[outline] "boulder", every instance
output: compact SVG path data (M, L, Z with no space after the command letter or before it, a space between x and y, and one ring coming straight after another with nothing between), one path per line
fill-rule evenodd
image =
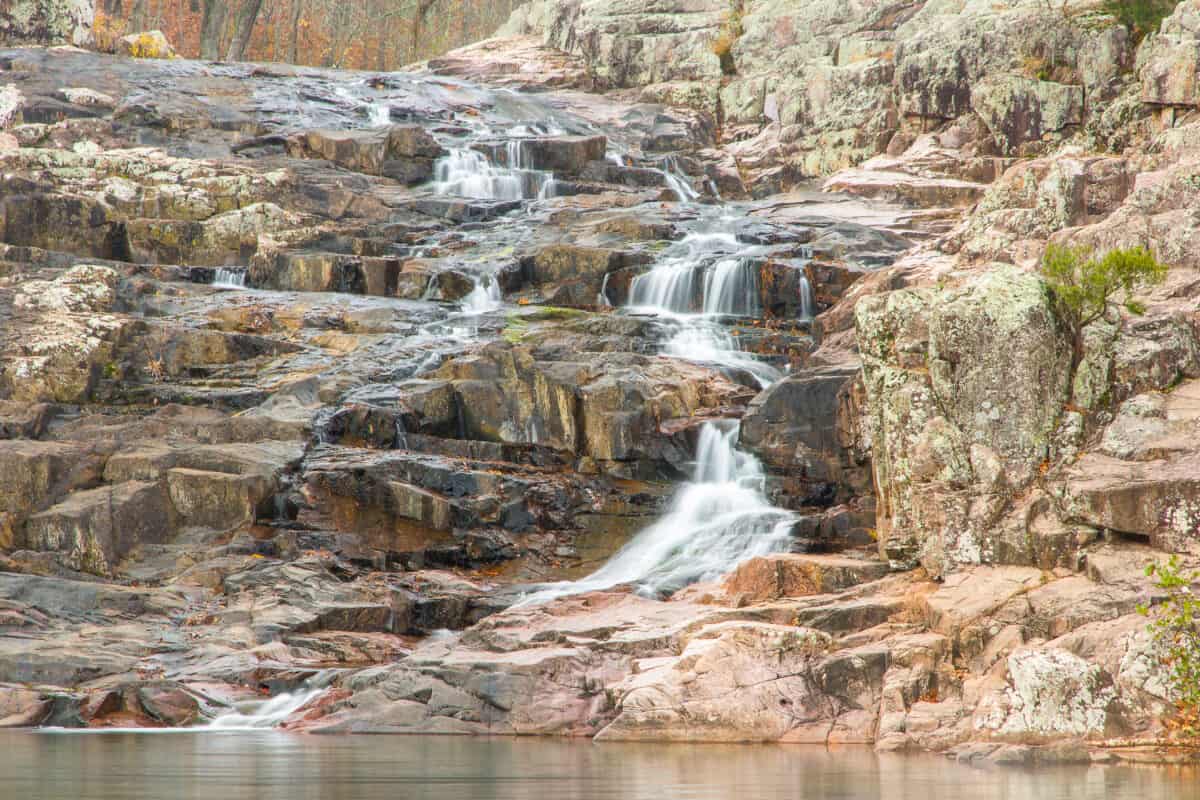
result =
M68 43L82 48L93 43L92 28L95 15L95 3L91 0L40 0L37 4L30 6L19 4L7 5L0 13L0 39L9 45L26 44L59 45Z
M416 125L394 125L386 128L366 130L311 130L288 139L288 152L295 157L321 158L353 171L392 178L410 186L433 179L435 160L446 152L423 127Z
M117 53L134 58L153 59L170 59L178 57L174 49L163 32L158 30L144 32L132 33L121 37L117 43Z
M1026 143L1039 143L1047 134L1063 132L1067 127L1082 125L1084 114L1084 100L1083 87L1013 76L1005 76L981 81L971 88L971 105L973 110L986 124L1002 153L1016 152Z
M166 471L166 485L174 512L181 524L225 530L252 522L261 515L269 517L273 514L274 481L260 474L235 475L187 468L173 468Z
M1055 457L1053 437L1069 395L1072 348L1055 314L1048 291L1039 277L997 265L955 288L906 290L864 298L856 308L858 339L862 353L867 404L866 432L873 444L873 467L878 499L877 526L882 554L901 563L921 562L935 576L954 571L960 565L1021 557L1000 544L997 523L1008 510L1010 498L1033 480L1040 465Z
M74 493L62 502L28 518L20 537L22 546L33 550L57 553L70 568L98 575L112 575L121 559L139 545L166 541L174 531L173 515L162 486L153 483L131 481Z
M1024 743L1048 743L1067 737L1090 738L1113 738L1125 732L1120 719L1118 694L1110 676L1100 667L1066 651L1048 648L1037 650L1020 650L1007 658L1007 688L982 699L971 722L976 730L1000 739L1009 739Z
M841 498L870 491L870 474L864 458L854 446L857 423L856 381L861 369L854 365L800 372L777 382L755 397L748 407L741 426L740 443L763 460L769 468L810 484L814 495Z
M723 582L722 587L728 597L735 598L740 604L765 602L787 597L798 597L835 592L881 578L889 572L887 563L842 556L801 554L783 554L752 559L739 565Z

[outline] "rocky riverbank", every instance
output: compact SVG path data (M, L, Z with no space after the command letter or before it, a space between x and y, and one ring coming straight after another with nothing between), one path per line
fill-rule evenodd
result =
M1200 405L1195 186L1200 142L1191 117L1197 6L1189 1L1136 48L1123 30L1094 17L1044 18L1040 2L789 7L747 2L727 60L708 45L730 23L723 3L624 15L612 0L526 5L504 33L406 73L360 74L281 66L122 59L63 47L0 50L0 725L85 727L275 724L302 731L548 734L641 740L861 743L1012 763L1180 756L1164 743L1174 697L1139 606L1162 598L1142 570L1173 551L1190 563L1200 515L1196 436ZM1036 265L1048 240L1105 248L1145 243L1173 268L1137 316L1117 309L1089 326L1078 358ZM230 715L230 704L276 696L259 715ZM1022 78L1035 55L1049 72Z

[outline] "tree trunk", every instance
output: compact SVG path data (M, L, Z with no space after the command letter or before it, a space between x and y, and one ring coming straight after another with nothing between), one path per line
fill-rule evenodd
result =
M414 16L412 34L412 52L407 60L415 61L420 58L420 42L425 20L431 9L434 4L435 0L418 0Z
M147 19L146 0L135 0L130 13L128 27L129 32L141 32L145 30L146 23Z
M300 29L300 23L303 17L303 0L292 0L293 4L292 9L292 15L290 29L290 40L288 62L294 64L298 62L298 56Z
M220 59L220 44L228 10L226 0L204 0L204 9L201 27L200 54L202 59L213 61Z
M261 9L263 0L244 0L236 16L233 36L226 59L232 61L239 61L243 59Z

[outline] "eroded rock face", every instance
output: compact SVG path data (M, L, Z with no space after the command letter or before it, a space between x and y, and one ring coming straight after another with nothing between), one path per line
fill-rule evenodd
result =
M548 44L576 55L609 85L642 87L644 96L702 108L723 117L741 168L752 171L755 186L780 188L806 177L828 175L904 145L931 128L972 116L982 122L994 147L1006 155L1038 152L1088 122L1083 97L1112 99L1121 89L1134 60L1131 39L1121 27L1074 25L1071 16L1088 10L1083 2L1052 10L1034 0L999 4L984 2L899 6L881 2L792 4L775 0L753 0L732 11L716 3L666 2L635 8L605 0L541 0L518 9L501 33L538 35ZM1144 78L1148 100L1156 87L1185 103L1187 64L1166 50L1190 36L1186 15L1177 12L1178 21L1164 31L1162 53ZM1152 78L1155 70L1178 77ZM737 139L755 140L738 148Z
M34 49L0 54L11 87L0 88L0 625L0 682L54 687L0 691L0 725L192 725L242 693L291 690L314 676L334 683L288 725L324 731L580 735L629 740L857 742L1016 762L1089 749L1106 737L1157 735L1172 695L1137 607L1158 597L1142 571L1164 547L1186 553L1197 538L1194 158L1200 138L1187 124L1153 135L1136 95L1165 108L1189 89L1172 55L1191 19L1185 7L1146 48L1139 87L1126 34L1104 25L1067 28L1040 3L747 3L727 54L708 47L733 22L724 3L576 1L527 4L513 22L570 52L551 52L527 38L492 41L436 61L428 73L364 77L270 66L210 68ZM843 551L780 554L748 561L721 582L650 599L627 587L524 606L530 583L584 577L665 510L674 483L691 472L701 425L741 417L741 445L761 458L763 494L793 513L791 547ZM715 263L736 258L753 302L713 328L788 377L769 386L741 367L662 355L680 321L613 310L664 251L720 230L694 258L692 312ZM1112 309L1073 351L1044 283L1030 269L1049 239L1100 247L1149 243L1176 268L1138 319ZM450 151L495 167L554 171L555 184L538 198L447 195L427 181ZM715 196L762 196L850 165L817 192L746 204L752 214L728 226ZM619 95L493 93L467 80L538 89L624 87ZM929 210L897 215L874 200ZM1129 150L1100 156L1092 142Z
M1055 458L1053 438L1069 396L1072 348L1055 314L1046 286L1036 277L997 265L958 289L902 291L862 300L857 307L857 332L862 354L878 501L881 553L897 562L919 562L936 575L952 571L959 565L1007 559L998 525L1012 498L1033 480L1040 465Z
M0 36L7 44L73 44L77 46L86 46L92 42L92 25L95 14L95 3L91 0L23 0L10 5L0 12Z

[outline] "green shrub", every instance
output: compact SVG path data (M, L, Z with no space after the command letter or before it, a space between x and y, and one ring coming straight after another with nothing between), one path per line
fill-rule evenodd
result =
M1146 247L1137 247L1111 250L1099 259L1088 249L1050 244L1042 257L1041 271L1057 302L1062 318L1080 345L1083 328L1105 314L1111 298L1119 292L1125 294L1125 307L1133 313L1144 313L1144 306L1133 298L1132 293L1138 287L1159 284L1165 280L1169 268L1158 261Z
M1123 26L1129 30L1135 42L1140 42L1142 38L1158 29L1162 20L1174 10L1178 0L1105 0L1102 9L1104 13L1111 15Z
M1168 595L1149 626L1157 649L1168 671L1167 679L1177 706L1178 715L1171 725L1179 733L1193 738L1200 734L1200 619L1200 598L1191 592L1190 586L1200 576L1196 573L1184 574L1181 570L1178 557L1173 555L1164 563L1152 564L1146 568L1146 575L1157 578L1156 585ZM1137 611L1149 617L1151 609L1141 605Z

